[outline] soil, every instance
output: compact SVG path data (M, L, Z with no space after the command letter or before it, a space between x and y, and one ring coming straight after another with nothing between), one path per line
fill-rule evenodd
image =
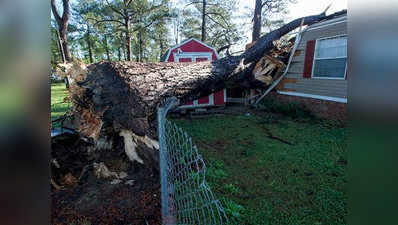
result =
M110 159L104 162L110 170L119 172L124 171L129 175L118 184L111 184L113 179L99 179L94 175L92 165L82 175L83 168L98 160L100 156L92 158L88 157L87 151L91 146L77 137L70 136L61 138L52 141L52 158L57 160L61 168L57 168L52 164L52 178L59 185L63 186L63 190L58 190L52 187L51 194L51 224L88 224L92 225L99 224L130 224L132 225L161 224L160 183L158 173L152 169L137 165L133 166L126 158L120 157L121 152L114 151L106 156ZM67 183L61 178L68 174L72 174L78 182L74 184ZM125 182L130 181L132 185Z

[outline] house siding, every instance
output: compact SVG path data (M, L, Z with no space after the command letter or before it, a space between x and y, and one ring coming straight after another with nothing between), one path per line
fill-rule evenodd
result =
M290 80L290 82L283 82L282 80L283 85L279 86L278 90L282 91L286 90L300 93L341 98L347 98L347 80L337 79L304 78L303 75L306 45L308 40L315 40L320 38L324 38L342 35L347 35L347 21L340 22L331 25L320 27L320 25L310 27L310 29L303 33L303 35L297 49L296 55L292 60L291 65L285 78L286 80ZM319 28L313 30L309 30L315 27L319 27ZM291 82L292 79L296 82Z

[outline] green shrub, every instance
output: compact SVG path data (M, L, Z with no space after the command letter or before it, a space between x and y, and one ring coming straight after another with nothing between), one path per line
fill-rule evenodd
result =
M292 118L295 119L308 118L312 118L313 116L310 110L309 110L303 105L294 102L288 103L276 101L275 99L269 98L265 98L260 102L259 107L262 110L273 113L279 113Z

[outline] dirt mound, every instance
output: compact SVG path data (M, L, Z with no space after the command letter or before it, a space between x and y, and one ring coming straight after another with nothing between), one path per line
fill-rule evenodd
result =
M76 136L72 135L67 136L60 137L52 141L52 158L51 169L53 182L59 185L62 189L58 190L53 184L51 192L51 224L58 224L135 224L139 225L154 224L161 224L160 186L159 175L155 170L138 165L134 166L116 146L113 152L99 153L94 158L92 154L87 154L88 151L92 151L90 144L83 141ZM107 160L105 163L110 170L114 171L127 173L127 177L119 180L98 178L94 174L92 164L99 159L103 160L105 153Z

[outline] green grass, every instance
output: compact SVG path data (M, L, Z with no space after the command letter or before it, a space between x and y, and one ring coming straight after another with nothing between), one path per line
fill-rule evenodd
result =
M70 106L70 103L66 102L64 102L64 98L68 96L68 93L64 83L55 83L51 84L51 121L52 121L58 118L66 113Z
M270 121L269 115L265 114L261 116L247 116L241 115L215 116L203 119L197 119L190 121L182 119L174 121L191 135L204 159L208 168L206 178L213 191L223 204L226 211L233 224L346 224L347 208L347 174L346 129L317 120L311 119L299 122L289 117ZM268 138L265 128L272 132L273 136L280 137L294 144L288 145L277 140Z

